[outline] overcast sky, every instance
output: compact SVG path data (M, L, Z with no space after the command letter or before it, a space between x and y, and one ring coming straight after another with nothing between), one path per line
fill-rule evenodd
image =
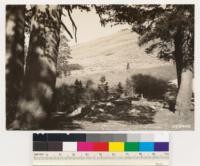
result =
M96 39L101 37L106 36L119 31L122 29L126 28L130 28L129 27L128 25L119 25L111 27L110 25L106 26L107 27L102 27L100 23L99 17L94 10L93 10L89 12L82 12L79 10L73 10L72 16L76 24L78 29L77 32L77 44L82 43ZM70 20L66 17L64 18L63 16L63 20L72 33L73 33L73 31ZM71 39L70 45L72 45L76 44L74 38L72 41Z

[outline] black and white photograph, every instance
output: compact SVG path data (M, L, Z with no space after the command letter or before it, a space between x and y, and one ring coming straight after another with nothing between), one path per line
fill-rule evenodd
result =
M195 109L194 111L195 92L193 87L194 73L194 21L195 6L190 4L180 5L176 4L141 4L96 4L36 5L25 4L23 5L6 5L6 32L5 36L6 44L5 65L6 75L6 130L60 130L115 131L156 130L194 130Z

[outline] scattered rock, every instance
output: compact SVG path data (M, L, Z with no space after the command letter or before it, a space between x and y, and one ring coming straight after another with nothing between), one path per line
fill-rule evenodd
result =
M115 105L113 103L109 102L105 104L107 105L105 106L110 106L114 107Z
M135 109L133 109L128 112L130 113L135 113L133 114L137 113L136 114L141 112L142 111Z
M82 107L78 107L78 108L68 115L68 117L73 117L78 115L81 114L82 110Z
M105 110L101 108L99 108L99 112L104 112Z

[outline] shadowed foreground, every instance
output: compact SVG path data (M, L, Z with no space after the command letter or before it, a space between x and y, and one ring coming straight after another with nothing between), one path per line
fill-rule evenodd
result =
M52 119L54 122L54 129L73 130L190 130L194 128L193 124L194 118L194 111L192 106L188 114L187 119L184 119L176 114L174 111L175 97L171 96L176 92L176 87L172 85L168 85L166 95L172 95L170 96L166 96L161 99L154 99L139 97L129 97L123 96L111 97L107 99L101 100L94 100L87 104L80 104L76 106L72 106L69 112L69 105L66 105L68 109L68 113L63 109L62 111L54 112L52 115ZM73 99L73 94L69 96ZM62 109L64 106L62 101ZM64 97L67 99L67 96Z

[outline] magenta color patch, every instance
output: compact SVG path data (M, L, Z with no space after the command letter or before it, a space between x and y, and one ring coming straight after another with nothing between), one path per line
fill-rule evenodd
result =
M77 150L80 151L93 151L94 148L92 147L94 147L93 144L94 143L88 142L78 142L77 146Z

